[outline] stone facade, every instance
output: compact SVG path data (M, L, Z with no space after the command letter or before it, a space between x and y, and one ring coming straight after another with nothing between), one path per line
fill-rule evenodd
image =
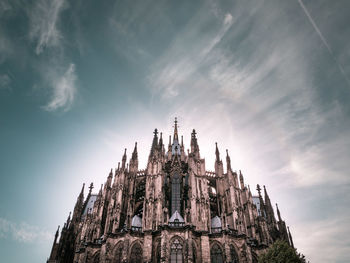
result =
M226 150L226 173L216 144L215 172L205 170L205 160L201 158L195 130L191 134L190 150L185 151L182 137L179 141L177 121L175 119L174 132L166 150L161 133L155 131L147 166L145 170L139 170L138 163L137 143L127 165L126 148L120 165L108 175L106 182L101 188L98 194L93 194L91 183L88 195L84 199L84 185L76 202L72 217L70 214L61 231L57 230L48 262L94 262L155 262L203 262L237 262L244 263L257 262L257 256L277 239L283 239L293 246L290 233L277 208L278 220L275 219L274 211L265 187L263 199L259 184L257 188L259 195L253 197L249 188L244 183L244 178L241 172L237 173L232 170L230 158Z

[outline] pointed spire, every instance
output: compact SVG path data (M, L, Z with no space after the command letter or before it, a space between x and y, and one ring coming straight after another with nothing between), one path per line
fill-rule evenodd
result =
M122 159L122 170L126 169L125 168L127 156L126 154L127 148L126 149L125 147L124 152Z
M55 234L54 244L56 244L57 239L59 234L60 225L59 224Z
M279 221L282 221L280 213L277 202L276 205L277 213Z
M244 184L244 178L242 173L240 169L239 171L239 175L241 187L241 189L244 189L245 185Z
M94 187L92 181L89 187L89 195L91 195L92 190ZM113 175L112 170L111 168L110 176L112 176Z
M231 161L228 151L228 149L226 149L226 155L227 153L226 157L227 169L227 171L231 171L232 170L231 167Z
M137 147L137 142L135 142L134 150L133 151L132 155L132 159L135 160L138 158Z
M80 198L82 196L83 198L84 194L84 190L85 184L84 182L79 196Z
M174 142L176 139L178 142L178 129L177 122L178 124L177 117L175 117L174 126L174 133L173 138Z
M159 143L160 149L162 147L163 143L162 132L160 132L160 136Z
M290 232L289 226L287 227L288 231L288 234L291 247L294 248L294 245L291 233Z
M220 162L220 154L218 149L217 142L215 142L216 148L215 155L216 153L216 162Z
M151 153L153 153L156 148L157 150L158 144L158 132L157 127L154 131L154 136L152 144Z
M261 188L259 184L257 184L257 188L256 189L258 192L259 197L263 197L261 195Z
M68 219L67 217L66 225L68 226L70 222L71 216L71 210L69 213Z
M183 148L184 147L183 140L183 136L181 136L181 147Z

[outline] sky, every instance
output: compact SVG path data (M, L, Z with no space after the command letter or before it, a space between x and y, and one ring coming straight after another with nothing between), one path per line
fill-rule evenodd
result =
M111 168L116 168L126 147L129 159L135 141L138 142L140 168L145 168L155 127L167 137L172 133L174 116L179 120L179 133L184 136L185 147L189 148L191 129L196 128L201 155L206 159L206 170L214 170L215 146L217 141L223 159L228 148L234 170L241 170L254 193L257 184L266 186L273 204L278 202L282 217L290 227L295 246L312 262L348 262L350 251L350 164L350 32L348 11L350 2L346 0L273 0L187 1L141 0L137 1L47 0L0 0L0 253L2 262L45 262L49 254L57 226L63 224L74 205L83 183L94 183L96 192L100 184L104 183Z

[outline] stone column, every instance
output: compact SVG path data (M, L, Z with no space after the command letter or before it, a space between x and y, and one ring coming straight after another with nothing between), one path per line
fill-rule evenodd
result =
M210 249L209 238L207 234L205 236L205 234L201 236L201 243L202 259L202 263L210 263Z
M152 256L152 233L150 232L145 232L144 238L143 249L143 261L146 262L151 262Z

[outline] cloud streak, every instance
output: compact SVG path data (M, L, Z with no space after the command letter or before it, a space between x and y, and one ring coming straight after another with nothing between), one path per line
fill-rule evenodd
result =
M33 226L23 222L19 224L12 222L4 218L0 218L0 239L6 239L10 238L18 242L25 243L43 242L45 243L51 241L53 237L52 233L44 230L36 226Z
M298 0L298 2L309 21L313 27L317 34L320 38L323 43L326 47L329 53L330 54L337 65L341 73L345 79L348 85L350 86L350 81L345 72L344 68L336 58L330 46L320 30L304 4L302 0Z
M46 47L55 47L59 46L62 36L60 32L57 27L59 20L60 13L65 9L66 5L65 0L40 0L37 1L33 10L29 13L30 25L30 31L29 33L30 39L35 40L37 43L35 51L37 55L38 54L42 53Z
M0 74L0 90L6 90L10 91L12 90L11 85L11 81L12 83L10 76L6 74L2 74L1 76Z
M54 79L52 83L53 93L52 97L50 101L47 105L43 107L46 111L53 111L61 109L64 111L68 111L71 107L74 101L75 96L77 91L75 84L77 78L75 71L75 64L70 64L68 68L64 74L60 77L58 79Z

